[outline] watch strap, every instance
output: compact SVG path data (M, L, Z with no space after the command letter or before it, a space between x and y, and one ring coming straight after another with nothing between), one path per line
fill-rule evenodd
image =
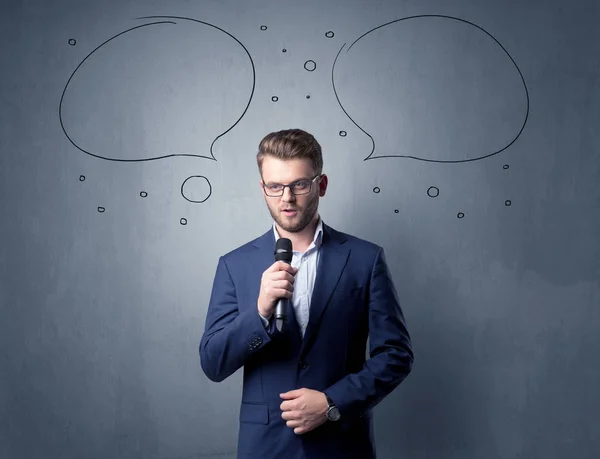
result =
M335 405L332 399L326 394L325 394L328 405L329 406L333 406Z

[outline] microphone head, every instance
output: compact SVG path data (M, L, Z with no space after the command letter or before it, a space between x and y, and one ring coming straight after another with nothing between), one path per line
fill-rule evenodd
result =
M276 243L275 251L274 253L275 257L275 261L283 261L287 263L291 263L293 256L292 247L292 243L290 239L286 238L279 238Z

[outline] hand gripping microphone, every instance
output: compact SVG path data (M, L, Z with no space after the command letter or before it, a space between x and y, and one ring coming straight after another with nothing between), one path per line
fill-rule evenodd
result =
M282 261L290 264L293 257L291 240L286 238L279 238L276 243L275 251L274 253L275 261ZM287 321L288 299L286 298L280 298L276 304L275 315L276 327L278 331L282 331L284 323Z

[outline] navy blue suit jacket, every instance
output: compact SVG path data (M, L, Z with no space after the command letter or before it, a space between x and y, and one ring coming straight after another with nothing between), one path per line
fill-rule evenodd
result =
M239 421L238 458L257 459L347 459L352 458L371 459L376 457L373 431L372 408L402 382L411 370L413 355L409 334L382 248L370 242L339 232L324 224L322 245L310 310L309 322L303 338L292 310L288 311L288 327L280 332L272 325L266 330L258 314L257 303L262 274L274 261L275 239L272 228L260 237L219 258L204 329L199 348L201 368L210 380L220 382L243 367L243 387ZM340 409L341 419L334 422L328 421L306 434L295 434L280 415L281 393L302 387L326 392ZM370 358L366 359L367 337L369 341Z

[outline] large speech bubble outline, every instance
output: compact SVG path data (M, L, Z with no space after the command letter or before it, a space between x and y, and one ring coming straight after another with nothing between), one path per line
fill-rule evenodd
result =
M530 100L527 85L520 69L512 57L500 42L491 34L481 27L469 21L455 17L443 15L415 15L387 22L368 31L359 37L348 47L347 52L361 39L372 32L388 25L410 19L431 17L449 19L459 21L465 23L478 29L490 37L504 52L507 55L519 74L525 90L526 100L526 111L523 123L515 137L505 146L497 151L473 158L461 160L444 160L424 158L411 155L403 155L399 154L389 155L373 156L375 151L375 139L355 121L347 112L340 100L336 89L334 76L336 63L342 51L347 44L345 42L338 52L334 60L331 74L331 78L334 94L338 103L345 114L355 126L368 136L372 144L372 148L370 154L362 161L393 157L414 159L420 161L440 163L461 163L475 161L490 157L502 152L511 146L521 135L527 123L530 109Z
M212 24L196 19L177 16L145 16L134 19L140 20L151 19L172 19L170 20L157 21L132 27L106 40L90 52L79 64L72 73L67 82L61 96L59 104L59 120L63 132L72 145L82 152L94 157L106 160L120 162L135 162L150 161L180 156L202 158L217 161L213 153L213 147L217 140L225 135L235 127L245 115L250 105L254 94L256 82L256 75L254 62L248 50L238 39L228 32L221 28ZM240 117L235 121L233 125L214 139L210 146L210 156L187 153L178 153L146 158L127 159L121 158L113 158L100 155L87 150L76 143L69 135L64 125L62 113L64 97L71 81L81 66L97 51L111 41L123 35L139 28L162 24L177 24L176 19L190 21L202 24L216 29L224 33L237 42L243 48L249 59L252 67L252 87L249 99Z

